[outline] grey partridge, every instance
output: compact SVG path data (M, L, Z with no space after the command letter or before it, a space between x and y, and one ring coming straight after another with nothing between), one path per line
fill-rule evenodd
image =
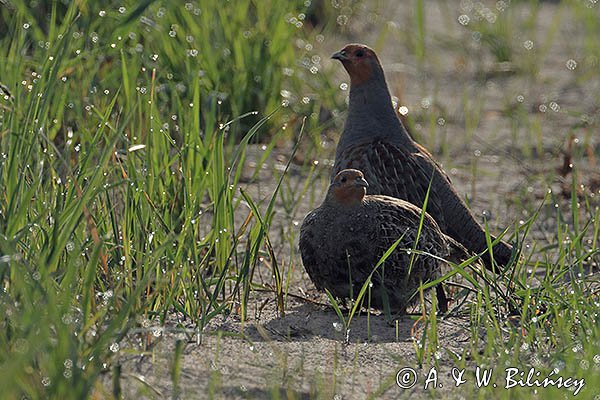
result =
M460 261L469 257L465 248L454 240L443 234L433 218L425 213L420 236L418 232L422 210L406 201L387 196L365 195L368 184L360 170L347 169L338 173L330 185L324 201L321 205L306 216L301 227L299 245L303 264L312 281L318 289L326 289L340 299L356 298L367 279L372 274L371 307L402 313L418 298L415 294L421 284L439 278L445 260ZM436 286L440 311L446 311L446 300L440 284ZM379 260L399 238L399 243L382 265L373 272Z
M363 44L349 44L342 50L333 54L332 58L340 61L350 76L350 92L348 113L343 132L337 146L332 178L340 171L349 168L361 169L370 185L367 193L391 196L405 200L421 208L429 189L429 197L426 210L435 220L443 232L457 241L470 251L483 254L482 259L488 269L494 270L487 244L485 231L457 193L448 176L428 151L412 139L400 121L393 107L383 70L377 56L373 50ZM500 240L493 248L493 259L498 266L507 266L513 254L512 245Z

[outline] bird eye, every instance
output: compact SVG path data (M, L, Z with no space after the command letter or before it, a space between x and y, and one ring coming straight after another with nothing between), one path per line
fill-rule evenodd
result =
M344 183L348 180L347 179L346 177L342 177L341 180L342 183Z
M357 58L358 57L363 57L364 55L364 54L363 50L357 50L355 54Z

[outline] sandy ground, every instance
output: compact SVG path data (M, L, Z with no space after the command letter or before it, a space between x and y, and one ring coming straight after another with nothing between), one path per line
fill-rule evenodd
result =
M432 391L423 391L422 383L429 366L419 370L419 384L408 391L395 384L397 371L405 367L418 368L414 339L421 336L424 326L414 318L403 317L396 326L388 324L382 316L359 316L352 323L347 345L337 316L331 308L313 302L327 303L326 298L315 290L302 269L297 252L291 252L282 239L273 241L286 265L294 265L290 293L309 297L311 302L288 296L285 318L278 316L273 293L255 292L247 319L243 324L236 315L215 318L205 330L199 343L193 327L173 315L165 327L134 334L124 341L118 361L122 366L121 386L126 398L254 398L287 397L288 390L300 398L309 398L318 392L325 398L361 399L372 395L390 398L422 397L432 395ZM564 65L569 58L582 60L579 28L568 23L570 17L566 11L551 47L543 60L537 81L520 74L501 74L482 81L480 65L470 61L464 51L457 51L448 44L453 39L463 39L467 35L455 21L449 34L446 25L463 13L456 2L450 2L452 18L446 18L442 7L427 7L427 56L436 59L418 71L414 57L406 57L397 41L402 40L404 23L410 18L410 7L390 7L380 10L395 26L379 53L392 90L410 110L421 107L423 98L435 97L439 103L430 110L444 115L445 123L430 148L451 176L459 192L469 197L471 208L479 215L488 213L494 232L527 218L540 203L548 187L553 188L557 199L570 177L563 182L554 174L564 160L560 152L571 132L598 152L599 135L586 135L585 129L572 129L584 113L598 116L597 94L600 90L599 78L579 84ZM455 315L439 321L438 335L443 347L436 355L441 382L448 386L438 389L444 396L455 397L459 395L451 386L450 369L456 365L453 354L461 354L472 338L468 316ZM343 38L326 38L322 50L323 59L349 41L374 43L380 31L381 22L367 24L355 15ZM320 202L329 172L326 164L322 167L314 184L314 201L305 201L291 216L282 211L277 214L273 229L284 237L299 226L289 223L289 217L300 223L308 210ZM537 154L535 139L521 137L528 127L519 127L514 138L510 120L502 113L508 104L523 105L524 109L537 117L541 126L543 154ZM480 96L474 102L482 102L482 118L471 142L466 138L462 98L464 92ZM541 47L559 9L559 4L548 2L541 7L538 27L532 40ZM552 241L555 212L553 202L542 208L548 217L540 219L528 241ZM180 393L173 390L171 370L177 340L182 342ZM258 184L248 187L253 196L270 196L275 181L267 169ZM596 189L593 185L594 160L583 158L581 180L600 196L600 179ZM426 127L417 128L416 137L423 142L429 141ZM269 269L261 266L259 273L268 283ZM288 179L304 180L293 167ZM144 355L138 354L142 342L150 345ZM491 71L495 69L492 59L482 59ZM441 152L442 137L448 141L448 151ZM348 82L340 66L339 82ZM558 113L550 109L552 101L560 106ZM524 149L534 151L527 159L524 155ZM473 162L477 162L477 174L473 175ZM279 161L285 161L285 153L282 149ZM108 375L105 387L111 387Z

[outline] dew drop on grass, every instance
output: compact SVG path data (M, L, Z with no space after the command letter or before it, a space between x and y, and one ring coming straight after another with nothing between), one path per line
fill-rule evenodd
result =
M112 343L109 348L111 352L115 353L118 352L120 347L118 343L114 342L116 343Z
M566 65L567 69L568 69L572 71L576 69L577 67L577 62L573 59L569 59L568 61L567 59Z
M468 25L470 21L470 17L468 15L464 14L463 14L459 16L458 19L459 24L464 25L462 26L466 26Z
M48 377L43 377L41 381L42 385L46 387L50 386L51 382L50 378Z
M348 22L348 16L346 15L339 15L336 20L337 24L343 26L347 24Z

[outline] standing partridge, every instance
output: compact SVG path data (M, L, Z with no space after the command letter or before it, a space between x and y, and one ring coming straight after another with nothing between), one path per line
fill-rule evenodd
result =
M485 231L459 196L447 175L428 151L412 139L400 121L394 110L382 67L375 52L367 46L359 44L349 44L340 51L333 54L332 58L340 61L348 73L351 81L348 113L343 132L337 146L332 178L340 171L349 168L361 169L370 185L367 193L391 196L405 200L421 208L429 189L429 197L426 210L435 220L443 232L462 244L469 251L482 253L488 249ZM508 264L513 252L510 244L500 240L493 248L493 259L497 265L504 266ZM491 255L487 251L482 257L487 269L494 270Z
M356 298L367 279L372 273L371 307L385 309L387 304L393 312L402 312L418 298L415 294L421 284L439 278L445 260L460 261L469 257L465 248L454 240L443 234L433 218L425 213L420 236L418 232L422 210L408 202L387 196L366 195L368 184L362 172L354 169L347 169L338 173L330 185L324 201L321 205L306 216L301 227L299 244L303 265L317 289L327 289L335 296L343 299ZM446 311L447 304L441 285L436 286L440 311ZM383 264L373 271L379 260L399 238L399 243Z

